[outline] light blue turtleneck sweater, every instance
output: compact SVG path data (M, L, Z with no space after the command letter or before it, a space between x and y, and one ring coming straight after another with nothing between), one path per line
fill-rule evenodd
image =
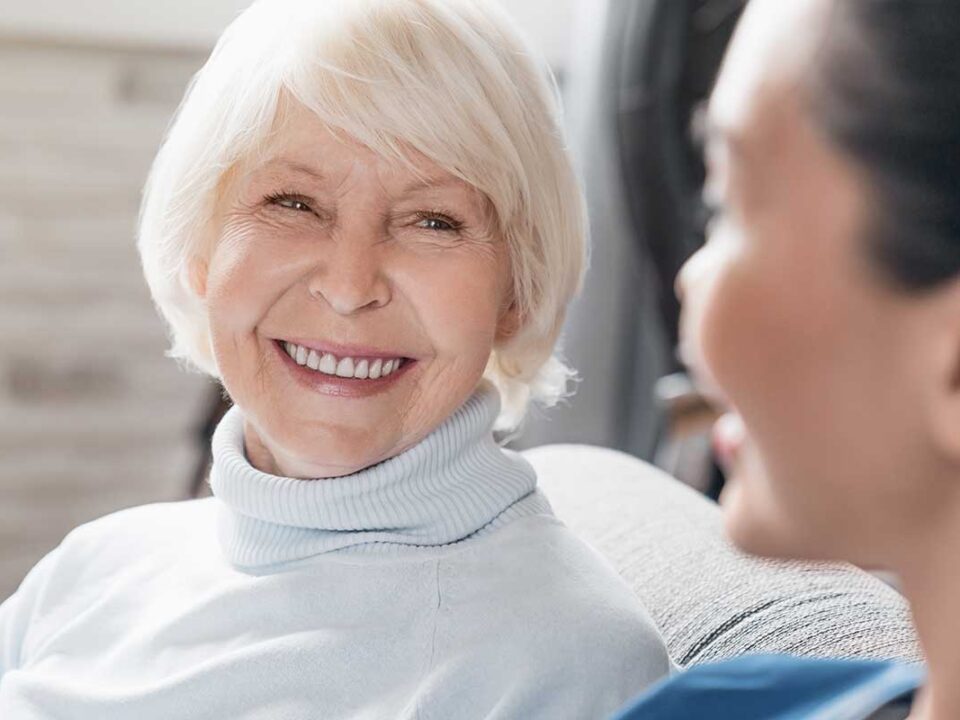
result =
M485 384L450 418L411 450L353 475L335 479L303 480L268 476L245 459L241 410L232 409L217 428L213 442L212 498L126 509L77 528L30 572L18 591L0 607L0 718L152 719L311 720L318 719L603 718L669 669L668 658L650 619L615 572L553 517L546 499L537 491L535 473L522 456L497 447L491 429L500 407L496 390Z

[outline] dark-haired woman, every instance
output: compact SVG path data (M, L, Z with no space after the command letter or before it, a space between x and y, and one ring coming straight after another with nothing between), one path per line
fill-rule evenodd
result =
M753 0L729 51L710 105L707 198L716 209L707 244L686 266L677 284L684 303L684 353L701 382L729 412L717 425L716 444L731 481L723 499L728 532L741 548L762 556L849 561L896 572L910 601L927 660L926 668L885 663L754 657L692 669L653 689L619 717L626 719L746 720L902 718L944 720L960 719L960 107L960 4L955 0Z

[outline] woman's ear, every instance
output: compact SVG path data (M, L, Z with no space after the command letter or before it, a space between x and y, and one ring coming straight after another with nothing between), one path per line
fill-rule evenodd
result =
M208 266L206 261L197 256L192 256L188 262L187 273L187 277L188 283L191 289L199 298L206 299L207 289Z

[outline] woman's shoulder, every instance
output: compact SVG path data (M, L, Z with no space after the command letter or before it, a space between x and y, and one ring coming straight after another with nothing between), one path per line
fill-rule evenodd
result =
M920 666L889 661L841 659L804 658L781 655L753 655L717 663L699 665L663 681L635 701L616 716L616 720L675 718L722 720L778 720L802 716L834 717L866 720L898 700L913 693L922 683L925 671Z
M550 515L534 515L517 519L456 552L443 555L437 562L437 622L432 641L434 664L428 686L444 689L461 704L496 707L498 717L550 718L559 717L606 717L633 695L670 672L671 663L662 638L644 607L608 564L559 521Z
M441 567L450 577L482 583L493 593L508 593L534 586L548 592L538 592L535 601L546 604L586 599L582 588L589 587L632 605L636 603L635 595L604 556L580 538L561 521L551 514L537 514L515 519L478 539L465 543L442 556Z
M69 532L55 549L38 565L36 574L42 574L50 597L66 596L85 587L101 587L121 573L136 567L154 567L158 564L167 564L186 547L191 549L190 556L200 552L215 539L214 507L208 498L197 500L153 503L119 510L80 525Z
M501 642L516 638L525 648L541 652L553 662L559 657L587 659L615 673L622 673L624 663L640 675L646 665L654 679L669 671L670 662L662 639L648 611L610 564L554 516L540 515L515 520L492 535L440 560L438 578L442 601L449 613L487 618L486 628L501 627L507 636ZM457 628L470 627L468 622Z
M20 656L20 645L39 644L48 634L68 625L78 614L103 601L110 594L122 594L124 587L141 585L145 578L159 575L188 557L191 562L203 563L202 555L214 534L211 503L205 500L157 503L119 510L76 527L31 569L16 592L0 606L0 626L6 624L20 641L16 643L15 655ZM0 651L9 656L14 652L9 645Z
M115 511L80 525L69 532L61 543L61 552L65 554L85 553L95 549L100 552L104 543L114 546L120 551L140 552L144 547L156 549L158 535L165 540L159 547L166 547L184 542L195 542L197 534L208 534L213 525L211 521L215 510L214 498L159 502L130 507Z

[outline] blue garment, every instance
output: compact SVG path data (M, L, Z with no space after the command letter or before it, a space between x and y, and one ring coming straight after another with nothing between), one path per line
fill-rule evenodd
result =
M381 463L340 479L306 480L269 475L252 466L246 456L241 409L228 412L213 438L212 498L126 509L77 528L33 569L17 592L0 606L0 720L175 720L456 720L489 719L557 720L604 717L669 671L668 656L652 621L613 569L555 518L526 459L495 444L492 428L500 410L499 393L485 382L473 397L417 445Z
M755 655L719 663L696 666L657 684L615 716L614 720L865 720L890 703L912 695L922 683L925 674L922 666L899 663L863 660L835 660L802 658L780 655Z

